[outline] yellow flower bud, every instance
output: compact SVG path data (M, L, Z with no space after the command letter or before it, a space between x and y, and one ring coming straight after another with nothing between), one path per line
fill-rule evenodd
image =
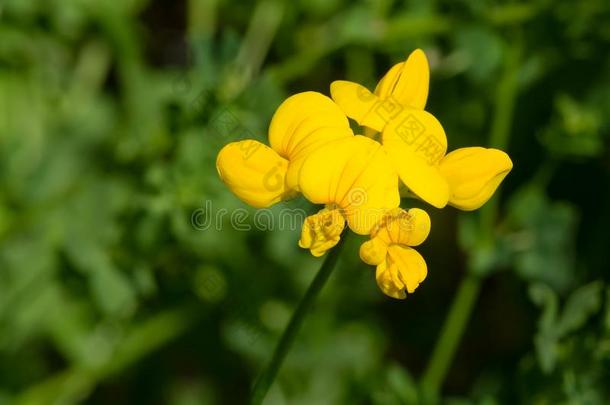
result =
M468 211L477 209L489 200L499 185L513 167L510 157L505 152L495 149L488 149L480 147L469 147L455 150L444 157L439 164L440 171L448 183L450 188L449 204L457 208Z
M322 256L327 251L333 247L339 242L341 233L345 227L345 219L339 209L334 208L324 208L314 215L308 217L304 220L299 246L303 248L310 249L311 254L316 257Z
M228 144L219 153L217 159L217 169L220 177L233 193L246 203L257 208L265 208L293 195L294 191L288 189L285 183L285 178L289 162L268 146L253 140L245 140Z
M379 287L385 294L393 298L402 299L406 298L407 292L412 294L422 281L426 278L427 272L427 266L422 256L416 251L409 247L398 245L390 245L388 249L387 259L376 268L376 280Z
M382 219L371 232L371 239L360 246L360 257L365 263L376 266L376 281L383 293L393 298L402 299L406 298L407 293L413 293L427 275L427 266L421 255L411 247L421 244L428 236L430 229L430 218L426 212L417 208L413 208L407 211L400 208L389 210Z

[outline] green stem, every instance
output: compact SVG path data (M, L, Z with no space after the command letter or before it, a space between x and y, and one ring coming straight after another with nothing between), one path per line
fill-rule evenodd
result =
M462 281L445 322L429 363L422 377L420 385L424 403L438 403L439 392L455 356L455 353L460 342L480 291L482 277L474 272L470 264L466 278ZM518 90L518 74L521 55L521 47L519 43L508 54L505 69L496 90L495 108L490 137L489 146L502 149L506 148L509 140L511 126ZM493 197L482 209L479 218L479 226L482 237L488 239L493 238L493 231L499 212L498 199Z
M473 308L479 293L481 284L481 278L473 274L469 274L462 281L451 307L450 311L445 322L441 335L435 346L429 365L424 374L421 381L421 387L423 398L425 403L433 403L437 402L438 393L451 364L453 360L454 354L460 341Z
M256 405L261 404L271 385L275 379L286 355L290 349L301 326L314 301L326 283L335 266L343 246L345 237L342 237L340 241L328 254L320 269L314 278L293 314L276 347L270 362L257 379L252 390L252 395L251 404Z
M282 0L261 0L257 4L252 15L249 26L232 69L228 72L221 90L221 96L225 100L232 100L245 89L245 88L258 73L270 48L282 20L285 6Z

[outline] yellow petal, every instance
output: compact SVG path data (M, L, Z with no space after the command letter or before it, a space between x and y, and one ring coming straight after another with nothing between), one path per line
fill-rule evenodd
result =
M288 161L280 156L273 150L260 142L252 140L244 140L228 144L222 148L218 155L216 165L220 178L236 196L249 205L259 208L267 207L292 196L293 192L285 186L285 178L288 165Z
M447 204L449 197L449 188L445 179L440 173L438 167L438 162L445 154L447 146L447 139L443 128L434 116L423 110L405 109L398 116L387 124L382 133L382 142L385 150L404 184L415 194L420 198L438 208L442 208Z
M406 298L406 292L413 293L418 286L427 277L427 267L423 258L418 252L411 248L398 245L393 245L388 248L388 252L386 260L379 264L376 269L376 280L379 287L383 293L393 298L402 299Z
M409 246L416 246L424 242L428 236L430 231L431 225L430 217L425 211L418 208L412 208L407 211L401 208L397 208L387 212L384 217L372 232L371 236L384 242L386 245L397 244Z
M302 92L294 95L285 100L278 108L271 121L269 131L269 139L271 147L283 157L291 161L305 149L310 148L313 143L319 144L344 137L353 135L347 119L340 108L328 97L316 92ZM310 135L322 128L334 128L314 136Z
M382 78L378 83L375 89L374 93L380 98L385 98L390 97L392 93L404 68L405 62L399 62L392 67Z
M379 265L385 260L387 252L387 244L378 238L373 238L361 245L359 252L360 258L366 263L372 265Z
M377 84L375 88L375 94L379 99L380 104L384 100L390 97L393 90L405 64L403 61L394 65ZM380 132L368 127L364 127L364 136L371 138L378 134ZM384 111L389 111L394 104L391 99L390 101L388 101ZM391 118L391 114L387 114L389 119ZM397 115L396 111L393 115Z
M401 71L391 92L391 96L397 100L402 106L418 109L424 109L427 101L429 86L429 66L425 54L421 49L417 49L410 54Z
M345 81L336 81L331 84L331 95L333 99L349 117L357 121L359 125L366 127L364 133L367 137L373 137L376 133L381 131L386 124L400 113L403 108L424 109L428 96L430 75L428 62L424 52L420 49L416 49L409 56L405 62L401 62L393 66L378 83L373 94L363 86L356 83Z
M450 189L450 204L462 210L473 210L480 207L489 200L499 185L513 167L512 162L509 156L502 151L495 149L488 149L480 147L469 147L455 150L441 160L439 168L441 173L448 182Z
M286 180L287 186L293 189L299 189L299 174L302 166L309 154L324 145L341 138L353 137L353 133L350 128L325 127L321 127L311 131L308 136L292 148ZM307 121L302 125L308 125Z
M385 126L388 121L400 111L402 107L391 100L385 102L367 89L359 84L347 81L334 81L331 85L331 95L333 99L348 117L352 118L360 125L368 127L377 131L381 131Z
M322 256L339 242L341 234L345 227L345 219L338 209L334 209L324 208L314 215L307 217L303 224L301 238L298 245L303 248L310 249L311 254L316 257Z
M399 278L405 286L408 293L413 293L422 281L423 282L427 275L427 267L424 259L417 251L411 248L398 245L391 245L388 249L388 263L391 270L397 272Z
M398 192L398 181L396 173L391 167L380 144L364 136L355 136L335 141L317 149L308 156L303 164L299 176L300 189L306 198L316 204L335 204L341 208L350 228L358 234L368 234L373 226L379 221L387 210L398 206L400 199Z
M404 284L396 278L396 268L390 268L387 261L385 260L376 267L376 282L383 293L393 298L400 299L406 298L406 294L404 290Z

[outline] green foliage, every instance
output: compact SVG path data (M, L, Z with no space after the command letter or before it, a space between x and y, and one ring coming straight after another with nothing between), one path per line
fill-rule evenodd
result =
M599 311L601 304L602 283L596 282L581 287L573 292L568 298L562 312L558 315L558 299L553 290L543 284L533 284L530 289L531 300L543 309L538 325L538 332L535 338L535 343L540 365L544 372L549 373L555 368L559 351L560 340L570 333L582 328L586 323L589 317Z
M608 387L604 382L607 378L608 344L608 330L600 326L600 322L607 314L608 300L604 311L602 304L604 297L603 285L599 282L594 282L578 288L569 295L561 311L559 311L559 299L551 289L541 284L533 284L530 289L532 300L543 309L535 339L536 352L539 364L540 372L532 366L531 357L522 362L522 371L525 377L537 382L524 389L527 396L533 398L542 403L604 403L610 394Z
M431 60L432 82L428 108L444 124L451 149L474 144L504 143L516 166L495 198L479 213L432 212L432 234L422 248L430 272L426 281L404 302L389 301L376 288L373 270L357 259L358 239L350 242L337 270L308 317L268 397L267 404L423 404L418 382L460 277L467 272L485 278L475 312L443 388L442 402L460 404L539 403L603 404L609 402L610 304L607 239L610 171L607 163L610 126L610 4L606 0L509 2L475 1L262 1L196 0L182 1L0 0L0 404L107 403L233 404L246 402L249 388L321 262L296 246L301 224L279 230L256 230L254 212L229 193L217 177L214 158L222 144L244 138L264 139L272 113L287 95L311 89L328 94L331 80L354 79L373 87L377 79L411 50L422 46ZM270 216L277 221L283 209L313 211L313 207L299 199L272 208ZM233 226L238 212L249 231Z
M603 141L601 127L602 122L599 109L594 107L593 109L588 105L579 104L567 95L560 95L555 102L555 107L557 116L550 127L546 128L543 134L542 139L546 147L553 153L557 155L562 155L580 157L594 156L603 153Z
M574 242L576 230L576 214L574 208L564 202L552 202L544 196L540 189L530 186L515 193L510 202L507 226L514 230L508 237L515 255L511 258L518 274L527 280L544 281L560 291L567 289L573 282L575 261L574 260Z

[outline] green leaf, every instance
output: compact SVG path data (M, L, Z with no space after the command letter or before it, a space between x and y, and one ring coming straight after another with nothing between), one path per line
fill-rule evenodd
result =
M516 273L526 280L546 283L558 291L565 291L573 284L575 276L574 241L576 233L577 217L576 211L572 206L562 202L552 202L537 185L532 183L519 190L509 201L507 225L512 231L503 233L504 242L512 252L513 261Z
M602 299L602 291L603 285L599 280L581 287L574 291L569 297L565 305L557 326L557 332L559 336L563 336L584 326L589 318L600 310Z
M398 364L393 363L389 367L387 373L388 384L391 389L404 405L414 404L418 404L418 392L417 385L410 373Z
M557 340L556 325L558 314L558 298L554 291L546 285L539 283L530 285L529 292L530 297L535 304L542 308L542 313L538 322L538 329L534 337L534 343L539 364L542 370L546 373L551 372L555 367L557 360Z

